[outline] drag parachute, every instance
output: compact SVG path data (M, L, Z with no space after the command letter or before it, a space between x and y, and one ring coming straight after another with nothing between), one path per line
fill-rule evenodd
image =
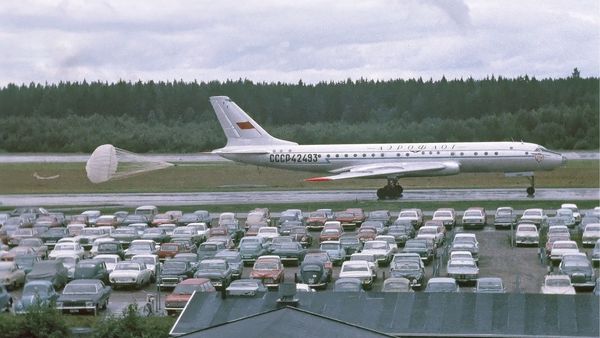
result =
M123 178L142 173L165 168L174 165L170 163L156 160L115 147L110 144L105 144L96 148L86 163L86 170L88 179L93 183L100 183L115 179Z

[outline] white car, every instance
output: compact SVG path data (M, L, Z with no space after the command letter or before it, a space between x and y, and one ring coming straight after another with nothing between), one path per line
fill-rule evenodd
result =
M371 289L373 285L373 273L372 268L367 261L358 260L356 261L347 261L342 264L339 274L339 278L358 278L361 282L364 289Z
M156 243L152 240L133 240L125 252L125 258L128 259L138 254L156 254L157 250Z
M66 254L61 254L56 256L54 259L63 263L64 267L67 268L69 280L72 280L74 277L74 271L77 264L80 260L79 256L75 254L68 254L64 253Z
M391 261L394 254L393 249L387 241L381 240L374 240L365 242L363 247L360 253L367 254L373 254L379 266L387 266Z
M101 255L96 255L93 260L100 260L105 262L106 267L109 274L114 270L117 264L121 262L121 258L117 255L115 254L99 254Z
M445 233L445 228L441 225L437 226L431 225L426 225L421 227L418 232L416 238L419 239L423 238L424 239L432 239L436 247L438 247L442 245L444 241Z
M97 255L97 253L98 247L100 243L110 242L114 242L117 241L113 238L109 237L100 237L102 238L97 238L92 244L92 246L90 250L90 255L93 257Z
M559 241L555 241L552 245L551 253L550 257L553 262L558 262L562 260L563 255L567 254L578 253L579 249L575 241L568 240L564 241L560 240Z
M576 204L570 203L564 203L563 205L562 203L560 208L562 208L571 209L575 218L576 222L577 223L581 222L581 218L582 218L581 214Z
M399 213L399 214L396 220L399 221L405 220L411 223L415 229L420 227L423 223L423 214L421 210L422 209L402 209Z
M467 251L454 251L450 252L450 260L471 260L475 261L473 257L471 252Z
M478 279L479 275L479 269L477 265L473 259L450 259L447 264L447 276L453 278L457 281L464 282L474 282Z
M266 226L266 227L260 227L256 236L259 237L265 238L265 240L270 241L274 238L280 236L278 229L279 228Z
M433 220L441 221L445 227L449 228L447 229L453 228L456 224L456 213L454 209L450 208L438 208L434 213L432 219Z
M156 274L156 270L157 268L160 264L158 255L154 254L140 254L138 255L134 255L131 259L132 262L138 262L143 263L145 264L147 269L149 269L152 273L153 281Z
M367 254L360 252L362 253L355 253L350 256L350 261L367 261L368 263L371 267L373 275L373 278L376 278L376 260L374 255L372 254ZM420 258L419 257L419 262L421 262Z
M109 275L109 280L114 289L117 287L134 286L139 289L150 283L152 276L150 270L146 268L145 264L137 262L124 261L117 264L114 270Z
M209 233L209 229L206 224L207 223L199 222L193 222L195 223L190 223L185 226L188 227L192 227L196 228L197 232L197 234L201 236L203 239L203 241L207 239Z
M520 220L524 222L530 222L536 225L538 228L546 224L547 220L547 217L542 208L531 208L531 209L527 209L524 211L522 216Z
M392 249L393 254L396 254L398 251L398 246L394 236L390 235L379 235L377 236L376 236L375 240L382 240L388 242L388 243Z
M591 223L586 225L585 229L582 235L582 245L587 246L594 246L594 245L599 238L600 240L600 223Z
M54 259L59 256L64 255L75 255L82 259L84 258L85 252L83 247L77 243L59 242L55 246L48 256L49 259Z
M84 247L91 248L92 245L95 240L99 238L108 237L108 233L106 232L102 229L91 227L86 227L80 231L79 235L75 236L75 238L78 238Z
M515 242L517 246L522 245L539 245L539 233L537 228L535 224L531 223L522 223L517 226L515 237Z
M571 295L576 294L575 288L574 288L568 275L546 275L541 290L541 294L558 294Z
M487 221L487 215L485 209L480 207L473 207L466 210L463 214L462 220L463 228L473 227L482 228L486 227Z
M561 208L557 210L556 211L556 217L558 217L564 220L565 224L570 228L574 227L576 223L576 219L574 214L572 210L567 208Z

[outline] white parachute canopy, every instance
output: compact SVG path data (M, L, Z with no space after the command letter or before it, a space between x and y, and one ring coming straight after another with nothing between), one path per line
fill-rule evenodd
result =
M96 148L86 163L86 170L88 179L93 183L100 183L115 179L123 178L142 173L161 169L172 166L173 164L166 162L153 159L118 148L110 144L105 144Z

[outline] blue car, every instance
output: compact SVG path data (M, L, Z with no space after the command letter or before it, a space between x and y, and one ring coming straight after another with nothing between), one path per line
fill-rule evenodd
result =
M47 306L49 307L58 299L59 295L55 290L51 281L41 280L32 280L34 281L27 282L24 287L21 299L15 303L15 313L26 313L31 306L38 303L41 306Z

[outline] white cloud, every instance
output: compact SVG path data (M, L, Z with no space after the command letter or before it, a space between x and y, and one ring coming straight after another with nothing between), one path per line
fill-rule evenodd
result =
M0 84L16 83L94 80L165 80L178 79L207 81L246 78L256 81L312 82L358 78L385 79L403 77L483 77L489 75L517 76L527 74L539 77L561 77L569 75L573 67L578 67L584 76L599 76L600 6L597 1L516 1L400 0L393 2L382 0L360 1L220 1L35 1L1 2L0 7Z

